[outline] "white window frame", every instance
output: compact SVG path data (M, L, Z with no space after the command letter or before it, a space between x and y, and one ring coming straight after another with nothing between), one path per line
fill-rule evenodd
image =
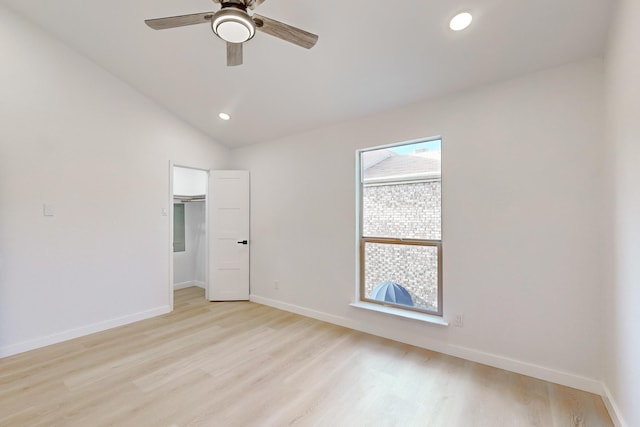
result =
M353 305L361 307L371 305L375 311L377 306L384 309L378 311L388 311L383 308L390 308L388 312L392 313L397 310L402 311L414 312L438 318L442 318L444 314L443 299L443 258L442 254L443 230L442 196L440 210L441 214L440 223L440 240L430 239L413 239L393 238L363 235L364 221L363 202L364 184L361 156L366 152L432 141L440 141L442 151L442 136L432 137L356 150L356 185L357 214L356 237L357 249L356 253L357 267L356 303ZM431 311L418 308L369 299L365 297L365 246L368 243L407 245L430 246L437 248L438 260L437 264L438 288L437 311ZM425 181L424 176L420 179L416 180L409 179L387 180L388 183L413 182ZM440 176L441 192L442 190L442 170Z

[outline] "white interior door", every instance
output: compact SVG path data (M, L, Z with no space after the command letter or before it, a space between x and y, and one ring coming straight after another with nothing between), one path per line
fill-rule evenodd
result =
M249 198L249 171L211 171L209 188L211 217L210 232L210 270L207 297L211 301L249 300L249 294Z

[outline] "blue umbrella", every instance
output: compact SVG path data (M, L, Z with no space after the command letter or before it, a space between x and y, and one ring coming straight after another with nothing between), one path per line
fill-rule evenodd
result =
M409 292L402 286L394 282L388 281L378 283L371 294L371 298L376 300L409 306L414 306L413 300Z

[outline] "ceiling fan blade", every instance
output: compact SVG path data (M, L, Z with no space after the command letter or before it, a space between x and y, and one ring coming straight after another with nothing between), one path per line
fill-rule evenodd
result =
M157 30L166 29L184 26L206 23L209 23L215 12L206 12L202 13L192 14L162 18L150 19L145 20L145 23L151 28Z
M266 0L247 0L246 2L246 6L252 10L256 8L262 4Z
M243 43L231 43L227 42L227 66L235 66L242 65L243 61Z
M302 47L308 49L312 48L316 43L318 39L317 35L308 32L266 17L256 14L254 14L252 18L256 24L256 29L260 31Z

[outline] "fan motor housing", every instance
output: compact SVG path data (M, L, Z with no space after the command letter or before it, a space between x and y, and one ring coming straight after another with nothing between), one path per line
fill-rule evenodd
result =
M227 8L229 7L233 7L247 11L246 10L247 6L245 1L241 0L227 0L220 2L221 4L221 9Z

